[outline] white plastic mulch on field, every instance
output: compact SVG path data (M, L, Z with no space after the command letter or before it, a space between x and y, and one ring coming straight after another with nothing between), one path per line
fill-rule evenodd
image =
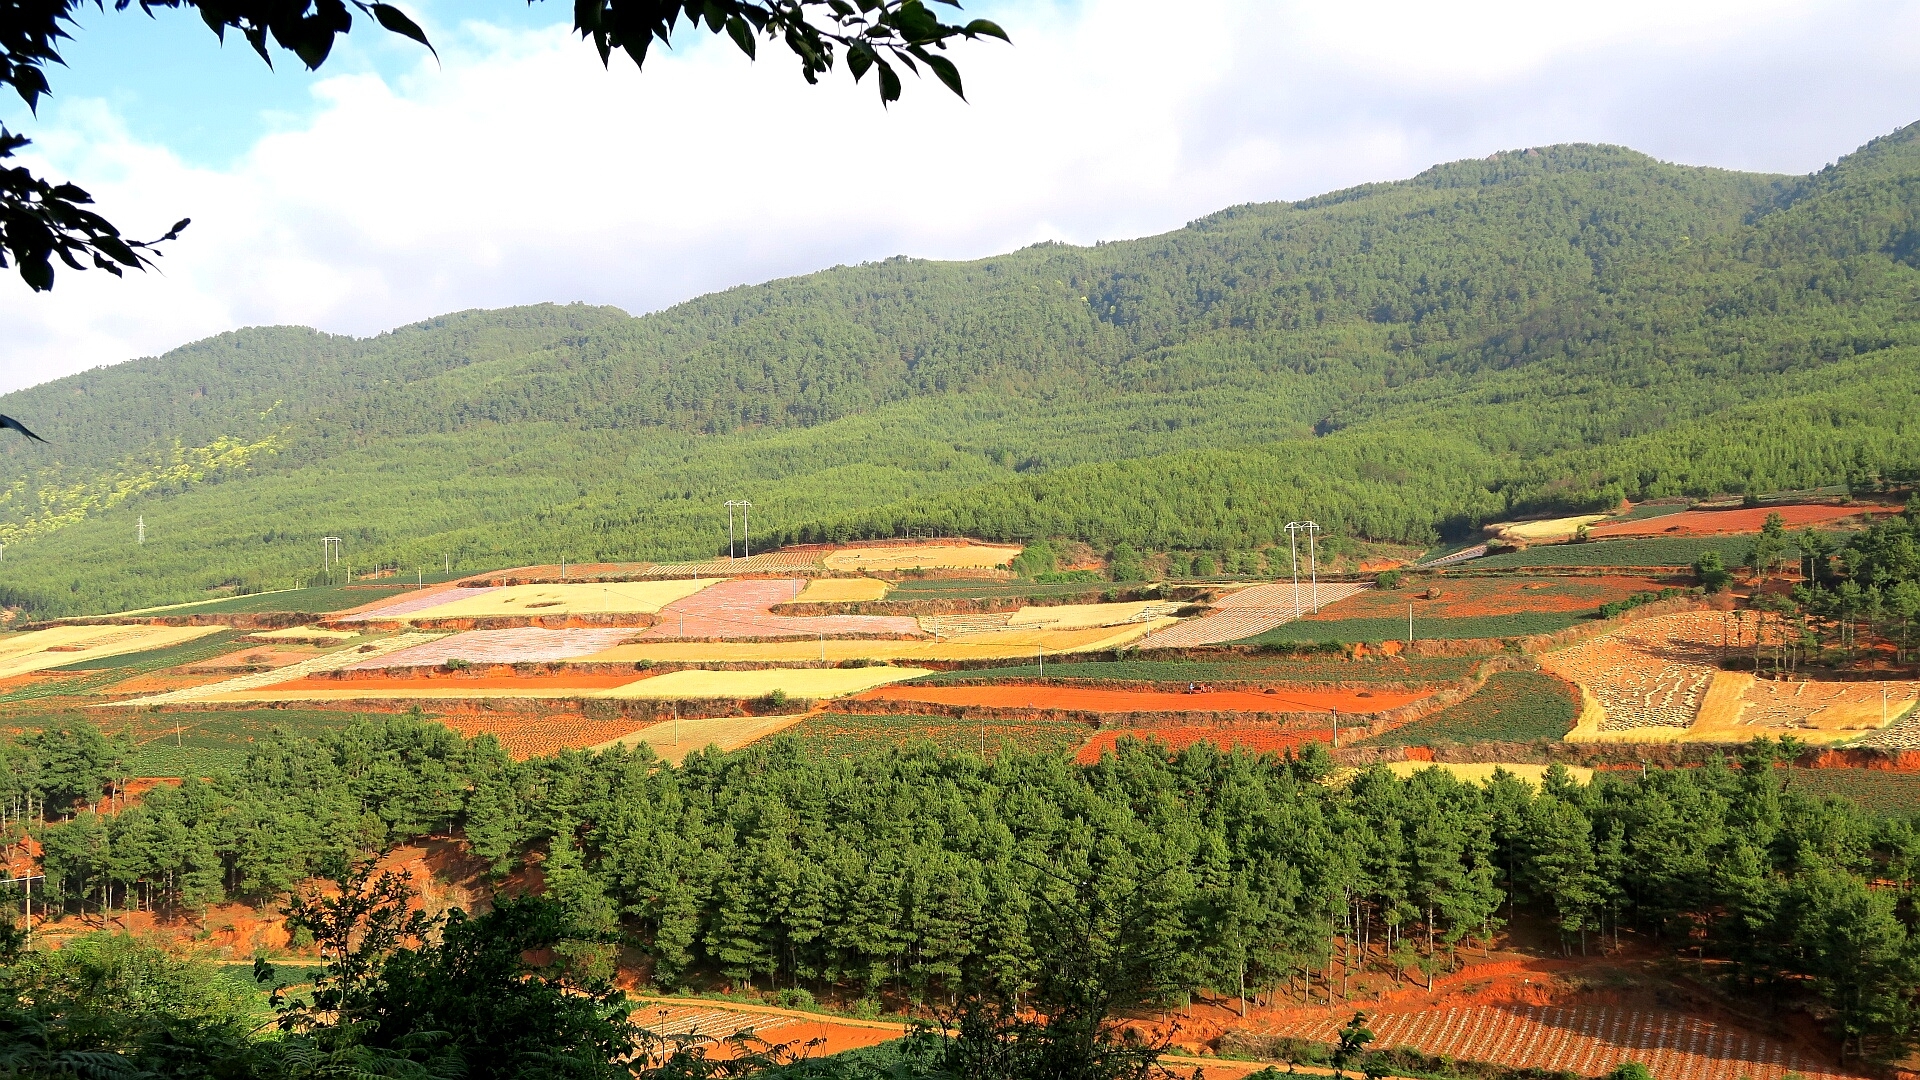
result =
M1292 582L1255 586L1238 591L1219 600L1208 613L1167 628L1140 640L1138 648L1171 648L1215 644L1248 638L1292 621L1312 611L1313 586L1303 583L1297 589ZM1317 586L1320 609L1368 588L1369 584L1323 582Z

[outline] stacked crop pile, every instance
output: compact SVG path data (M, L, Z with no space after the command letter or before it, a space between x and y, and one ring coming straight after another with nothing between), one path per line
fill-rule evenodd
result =
M1714 674L1712 642L1720 627L1718 616L1703 618L1700 613L1684 613L1650 619L1541 658L1543 668L1588 689L1607 711L1606 731L1640 728L1687 728L1693 725Z

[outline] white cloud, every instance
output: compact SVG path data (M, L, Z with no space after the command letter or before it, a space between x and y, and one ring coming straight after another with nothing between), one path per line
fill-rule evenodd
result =
M391 83L366 73L322 80L311 121L264 136L230 169L201 168L129 137L104 102L65 101L34 130L41 166L82 181L129 232L157 232L183 213L196 220L153 275L64 274L50 296L0 281L0 390L167 348L238 325L296 322L361 335L457 308L578 299L645 311L724 286L897 253L973 258L1049 237L1081 242L1158 232L1230 203L1302 196L1353 183L1408 175L1436 161L1555 141L1613 141L1690 162L1804 172L1903 122L1920 64L1920 20L1905 7L1863 3L1349 4L1190 0L1169 26L1166 5L1148 0L1087 0L1063 6L1034 2L994 12L1017 41L960 46L970 105L923 81L890 111L842 76L810 89L772 48L753 66L718 42L656 55L643 76L617 56L611 72L562 27L527 33L478 25L433 28L446 67L426 61Z

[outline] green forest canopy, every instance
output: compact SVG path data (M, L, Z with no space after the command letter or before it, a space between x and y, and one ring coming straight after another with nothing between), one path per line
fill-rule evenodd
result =
M287 587L317 570L320 535L345 536L353 562L467 568L528 560L703 557L724 544L724 498L752 498L756 542L897 535L909 525L1004 539L1052 535L1152 549L1245 550L1273 542L1277 523L1309 515L1339 535L1418 543L1514 512L1594 507L1634 499L1920 478L1920 362L1911 299L1920 283L1920 128L1904 128L1809 177L1780 177L1669 165L1620 147L1568 145L1504 153L1298 202L1236 206L1160 236L1081 248L1051 243L964 264L894 258L710 295L643 318L581 304L455 313L363 340L289 327L238 330L157 357L94 370L0 398L54 444L0 446L12 485L0 493L1 601L49 616L193 599L212 587ZM134 544L134 516L146 518L147 544Z
M1331 1002L1337 961L1375 972L1446 971L1514 914L1544 918L1569 952L1625 927L1714 961L1731 989L1777 1005L1786 994L1816 994L1847 1053L1895 1059L1913 1046L1920 957L1913 892L1920 845L1912 814L1881 816L1791 787L1776 744L1758 739L1733 763L1598 776L1583 788L1556 765L1538 790L1504 773L1482 786L1430 769L1402 782L1378 767L1341 781L1318 743L1299 758L1253 757L1201 743L1175 754L1128 739L1096 766L1078 767L1062 754L1004 752L992 763L923 746L830 758L785 737L729 754L710 749L669 767L644 748L510 761L489 735L467 741L435 724L388 716L308 739L271 732L230 772L148 791L138 803L102 814L115 774L114 747L82 724L0 744L0 802L44 841L47 900L77 912L140 905L187 919L226 899L279 900L304 879L415 838L457 830L501 874L537 852L546 896L591 936L560 951L582 973L610 975L615 931L647 957L654 984L828 988L928 1002L959 994L1046 1001L1057 988L1073 898L1102 897L1128 912L1101 948L1127 960L1115 1005L1170 1004L1197 988L1303 992ZM1387 954L1356 952L1363 927Z

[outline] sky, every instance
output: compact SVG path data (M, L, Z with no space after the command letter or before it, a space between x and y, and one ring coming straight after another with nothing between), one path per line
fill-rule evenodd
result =
M1603 3L1220 0L1032 0L969 3L965 15L995 18L1014 40L955 45L969 99L909 76L903 101L882 109L871 80L857 87L842 70L810 88L778 46L751 63L727 41L688 36L638 70L617 55L610 70L567 27L564 0L396 0L428 30L440 57L363 22L316 74L282 51L271 70L237 38L221 45L191 13L85 11L37 117L16 101L0 102L0 123L35 140L21 156L39 172L83 185L130 237L155 236L181 216L194 221L149 274L60 273L52 293L32 294L10 270L0 274L0 392L171 348L242 325L298 324L363 336L458 309L579 300L644 314L714 290L896 255L974 259L1048 239L1083 244L1159 233L1231 204L1301 198L1355 184L1411 176L1433 163L1558 142L1614 142L1683 164L1804 174L1920 116L1920 4L1858 0L1607 0Z

